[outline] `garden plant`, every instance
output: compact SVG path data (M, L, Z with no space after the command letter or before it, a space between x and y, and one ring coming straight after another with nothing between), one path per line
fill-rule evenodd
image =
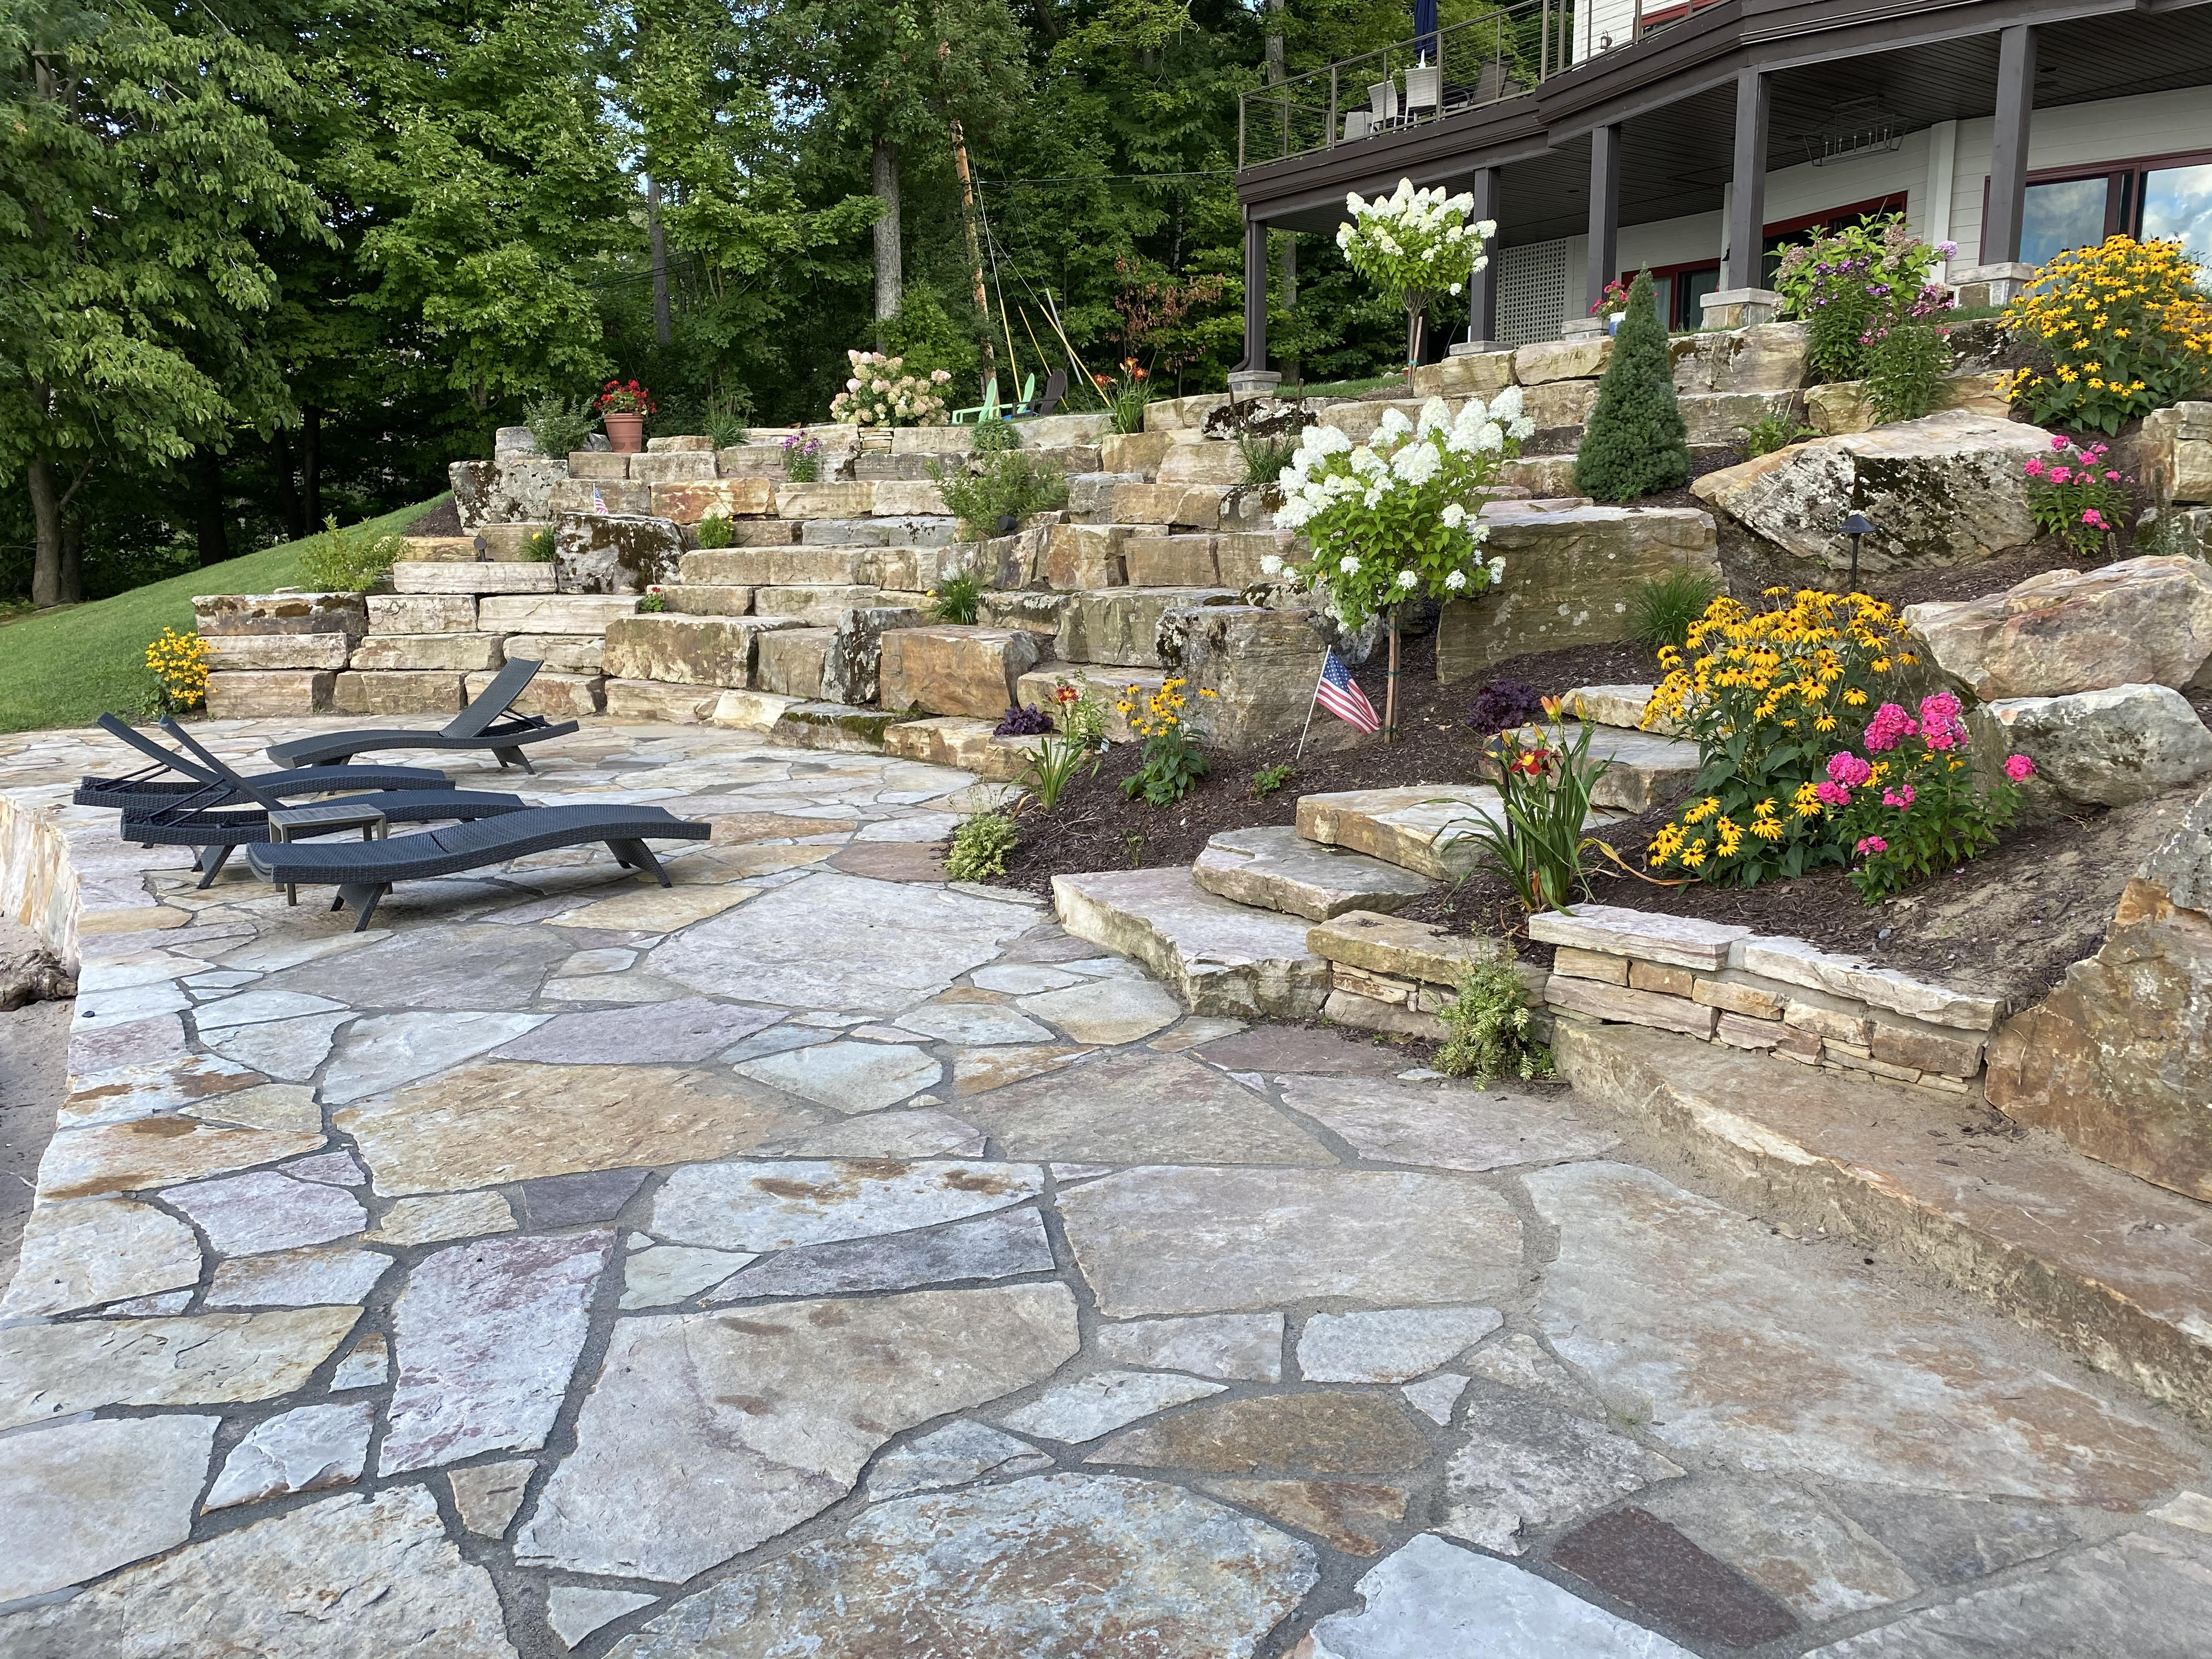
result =
M980 577L970 571L954 571L943 577L929 592L931 617L938 622L959 625L974 624L978 618L984 586Z
M793 434L782 440L781 446L783 467L787 480L794 483L818 482L820 476L820 459L823 446L818 439L805 434Z
M1472 275L1488 264L1482 245L1497 233L1494 221L1467 222L1474 201L1469 194L1449 195L1441 188L1418 190L1402 178L1395 193L1370 202L1352 191L1346 199L1352 218L1338 228L1337 242L1352 268L1403 307L1407 315L1407 362L1409 367L1421 361L1424 328L1428 307L1440 296L1460 295Z
M1479 516L1486 488L1495 483L1501 462L1534 428L1522 411L1520 388L1510 386L1490 404L1469 398L1455 418L1441 398L1431 398L1414 423L1395 409L1387 410L1369 443L1357 446L1337 427L1309 427L1280 477L1285 499L1273 517L1277 527L1304 532L1313 551L1308 563L1285 565L1271 555L1261 562L1266 574L1286 572L1295 583L1314 593L1346 629L1357 629L1376 614L1389 622L1389 670L1383 725L1385 741L1395 738L1401 605L1414 599L1471 599L1502 578L1504 560L1480 556L1488 532Z
M1541 705L1546 725L1533 731L1504 731L1485 748L1485 759L1500 797L1499 817L1478 811L1447 828L1443 839L1474 842L1485 866L1503 878L1528 912L1567 909L1589 895L1584 855L1598 844L1585 834L1595 785L1609 768L1610 761L1591 762L1588 753L1596 726L1578 721L1576 737L1567 738L1560 702L1547 697Z
M406 547L403 538L396 534L374 534L363 526L341 530L334 515L325 518L324 536L303 546L300 557L301 571L309 586L319 591L367 592L385 579Z
M734 526L729 518L719 513L707 514L702 518L696 527L696 538L698 547L703 550L726 549L733 544L735 534Z
M854 349L847 353L852 373L830 404L831 420L866 427L927 426L945 424L950 409L941 389L951 380L949 372L939 368L925 374L907 373L902 357Z
M160 714L177 714L203 707L206 697L211 655L208 644L198 633L181 633L165 626L159 635L147 646L144 662L156 681L155 702Z
M2140 242L2118 235L2095 246L2062 252L2041 266L2031 288L2007 308L2003 320L2015 336L2036 341L2040 362L2010 373L2002 385L2007 398L2038 425L2116 435L2125 422L2202 393L2212 380L2212 298L2201 284L2203 270L2179 240Z
M971 468L957 463L949 467L933 459L927 464L927 471L939 486L947 508L960 520L960 534L966 540L980 540L1008 532L1007 521L1060 507L1066 501L1067 488L1064 474L1019 449L1006 447L984 451Z
M1042 740L1025 759L1021 780L1042 811L1051 811L1079 775L1095 775L1103 757L1103 713L1085 687L1078 687L1063 679L1055 683L1052 708Z
M1686 428L1676 398L1668 337L1657 314L1655 288L1647 271L1636 279L1576 456L1573 476L1576 490L1606 501L1625 501L1684 486L1690 477Z
M1140 694L1140 688L1131 684L1116 706L1144 742L1139 769L1121 784L1125 796L1158 807L1170 805L1189 793L1211 769L1200 746L1204 733L1191 725L1182 690L1187 682L1182 677L1171 677L1151 694ZM1196 694L1201 699L1214 699L1216 693L1201 688Z
M1502 1076L1529 1080L1553 1076L1554 1062L1549 1048L1529 1039L1533 1017L1528 1005L1528 993L1509 945L1502 939L1496 955L1468 965L1457 984L1455 999L1441 1012L1447 1035L1434 1063L1446 1075L1466 1077L1480 1090Z
M2032 457L2022 464L2029 513L2040 531L2061 538L2074 553L2087 556L2105 545L2123 523L2132 500L2129 479L2107 462L2108 446L2099 442L2083 447L2063 434L2053 434L2051 455Z
M2023 754L2008 754L2002 763L2003 780L1983 787L1968 762L1969 735L1959 698L1946 691L1922 697L1916 717L1897 703L1884 703L1866 725L1857 750L1846 749L1832 757L1818 793L1838 843L1850 848L1851 880L1868 903L1876 902L1922 878L1957 866L1993 847L2020 810L2020 785L2034 775L2033 763Z
M954 880L976 882L1005 874L1008 858L1019 841L1019 830L1011 816L1002 811L971 814L955 826L945 862L946 873Z
M581 399L573 404L559 395L546 393L524 401L523 418L541 455L560 459L584 448L590 439L592 423L591 399Z
M1933 278L1937 264L1957 252L1954 243L1929 244L1913 234L1902 214L1866 216L1855 225L1838 228L1808 243L1782 248L1773 288L1784 297L1784 314L1808 321L1811 362L1825 379L1841 381L1868 377L1875 348L1890 330L1923 323L1949 307L1948 291Z

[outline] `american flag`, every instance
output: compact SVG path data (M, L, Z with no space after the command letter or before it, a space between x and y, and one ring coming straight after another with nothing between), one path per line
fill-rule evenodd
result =
M592 495L592 510L595 514L605 514L608 510L600 489L595 483Z
M1332 649L1328 650L1315 694L1316 702L1333 714L1370 734L1378 730L1380 722L1371 705L1353 678L1350 672Z

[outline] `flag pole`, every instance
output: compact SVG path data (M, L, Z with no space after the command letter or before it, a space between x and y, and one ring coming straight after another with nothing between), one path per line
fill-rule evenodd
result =
M1310 733L1314 708L1318 700L1318 690L1326 672L1329 652L1329 648L1325 648L1323 662L1321 672L1317 676L1314 696L1310 697L1308 711L1299 744L1294 757L1294 762L1302 758L1304 744Z

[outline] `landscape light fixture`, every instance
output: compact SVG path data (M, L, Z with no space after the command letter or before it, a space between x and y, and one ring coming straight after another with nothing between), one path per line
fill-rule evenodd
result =
M1862 513L1854 510L1838 527L1838 532L1850 536L1851 549L1849 581L1850 591L1857 592L1862 539L1864 535L1874 532L1878 527Z
M472 544L476 560L479 562L488 562L489 556L488 541L480 531L473 538Z

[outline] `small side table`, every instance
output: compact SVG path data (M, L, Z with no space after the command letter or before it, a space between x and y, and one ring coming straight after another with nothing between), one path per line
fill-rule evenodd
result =
M271 810L267 814L270 841L283 843L359 828L364 841L388 839L388 820L384 811L372 805L338 804ZM287 904L296 905L296 885L285 884Z

